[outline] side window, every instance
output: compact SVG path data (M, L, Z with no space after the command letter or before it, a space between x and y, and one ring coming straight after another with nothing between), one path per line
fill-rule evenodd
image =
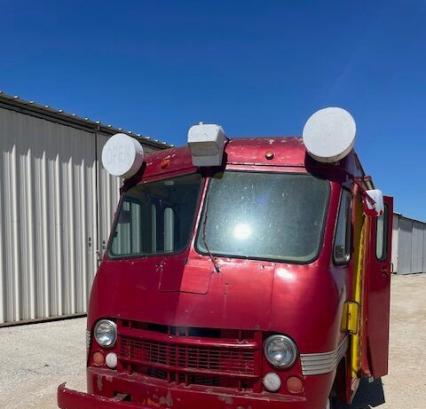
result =
M142 208L141 203L131 200L124 200L122 206L119 216L119 220L113 243L112 250L113 254L125 254L127 255L140 252L142 247L141 232L141 228Z
M387 225L388 211L388 207L385 205L383 214L377 218L376 239L376 256L378 260L384 260L387 256Z
M337 224L335 234L333 256L335 264L344 264L348 262L350 258L351 242L351 202L352 196L350 192L346 190L342 190L342 194L340 204Z
M111 250L112 254L125 255L150 254L158 251L165 252L173 252L175 249L175 226L176 222L174 209L170 207L162 207L157 203L147 201L144 203L126 199L123 202Z
M164 210L164 252L170 252L174 251L175 246L174 241L175 243L175 214L173 209L167 206Z

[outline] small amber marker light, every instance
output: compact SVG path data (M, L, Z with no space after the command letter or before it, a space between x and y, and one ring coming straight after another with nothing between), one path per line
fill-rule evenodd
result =
M288 378L286 382L287 388L290 393L295 394L302 393L304 389L303 382L300 378L293 376L292 376Z
M164 169L168 167L170 163L170 159L163 159L160 163L161 170L162 169Z
M102 352L98 351L93 354L93 361L95 365L100 366L104 364L104 356Z

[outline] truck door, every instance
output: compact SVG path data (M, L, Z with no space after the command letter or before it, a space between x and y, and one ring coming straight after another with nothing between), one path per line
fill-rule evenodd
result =
M383 215L372 219L368 250L367 263L366 288L366 297L367 307L366 311L367 339L367 344L371 376L378 377L385 376L388 372L390 300L391 262L392 234L393 206L393 199L390 197L384 197L385 210Z

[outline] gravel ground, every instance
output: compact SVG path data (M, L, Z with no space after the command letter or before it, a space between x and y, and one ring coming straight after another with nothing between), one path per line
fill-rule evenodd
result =
M85 376L85 318L67 320L11 327L0 328L0 409L50 409L56 408L56 389L58 385L66 380L69 385L77 389L82 390L86 389Z
M80 390L85 390L85 318L75 319L14 327L0 328L0 409L56 409L56 386L67 380L68 386ZM426 359L426 274L418 275L393 277L392 298L390 372L382 381L378 380L372 383L364 382L354 402L349 409L367 409L373 407L384 409L424 409L426 394L426 367L422 364Z

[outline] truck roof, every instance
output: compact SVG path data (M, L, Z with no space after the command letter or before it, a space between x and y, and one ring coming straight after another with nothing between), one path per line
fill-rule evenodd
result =
M308 162L312 162L308 157L302 138L298 137L289 137L278 136L274 137L262 137L240 138L231 139L226 143L224 153L224 159L227 164L255 165L272 166L303 167L307 167ZM144 176L151 176L172 173L176 173L192 169L195 171L196 167L192 165L191 151L187 145L182 147L175 147L151 153L146 156L146 165L143 171ZM349 173L355 176L364 176L364 172L355 152L353 150L345 159L341 161L340 167L345 169ZM319 165L330 168L335 165Z

